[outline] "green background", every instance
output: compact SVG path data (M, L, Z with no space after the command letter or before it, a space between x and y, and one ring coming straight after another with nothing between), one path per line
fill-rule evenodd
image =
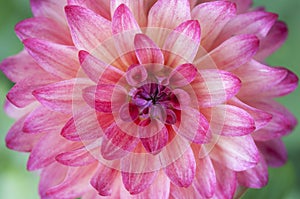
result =
M0 111L0 199L35 199L39 198L37 193L38 181L38 177L37 173L30 173L26 171L26 163L28 155L6 149L4 140L6 134L13 121L6 116L2 109ZM259 198L264 199L268 198L277 199L295 199L300 198L300 161L299 157L300 151L300 137L299 132L300 130L299 125L292 134L284 138L288 151L289 157L289 161L283 168L270 169L270 182L263 190L250 190L245 194L244 198ZM290 69L300 76L300 55L299 51L300 41L300 0L281 0L279 1L269 0L254 1L256 6L262 6L266 7L268 11L274 12L279 14L279 18L287 23L289 28L289 36L286 42L280 50L274 54L267 60L270 65L279 66L284 66ZM15 35L14 30L14 25L20 20L31 17L29 5L29 0L0 0L0 61L6 57L17 53L22 49L22 45ZM297 89L295 92L287 96L278 100L285 105L300 119L300 89ZM6 94L12 85L0 71L0 104L2 105Z

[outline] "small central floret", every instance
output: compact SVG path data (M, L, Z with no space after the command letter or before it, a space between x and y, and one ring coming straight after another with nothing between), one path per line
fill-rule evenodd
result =
M179 105L177 98L174 94L171 89L163 85L155 83L148 83L134 89L131 100L131 110L130 115L131 113L132 118L139 118L139 122L146 123L153 119L158 119L163 122L167 124L174 124L176 121L176 117L175 110Z

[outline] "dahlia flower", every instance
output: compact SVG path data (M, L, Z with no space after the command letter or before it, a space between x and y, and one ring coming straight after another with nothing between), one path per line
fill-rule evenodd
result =
M109 198L232 198L243 188L261 188L268 183L268 166L282 166L288 158L281 137L291 132L297 122L294 115L273 99L289 94L297 87L298 77L286 68L267 66L264 60L282 45L287 35L286 24L277 20L277 15L260 9L250 9L251 0L214 1L177 0L30 0L33 17L20 22L15 27L16 33L25 46L22 52L1 62L1 69L15 85L8 93L5 108L7 114L17 120L8 133L6 139L7 148L30 153L27 167L29 171L40 170L39 194L41 198L71 199L80 197L84 199Z

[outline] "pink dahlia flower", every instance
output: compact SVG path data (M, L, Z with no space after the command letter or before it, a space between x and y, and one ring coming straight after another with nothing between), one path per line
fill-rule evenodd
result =
M268 180L268 166L282 166L286 160L286 151L281 137L290 133L297 123L293 115L273 99L288 94L296 88L298 80L295 74L285 68L267 66L263 60L283 44L287 34L285 23L277 21L277 15L260 9L250 10L251 0L212 1L180 0L59 0L30 0L34 17L18 23L14 29L26 48L20 53L1 62L1 69L15 85L8 93L5 109L9 115L17 120L8 133L6 140L7 148L31 153L27 165L28 170L41 170L39 189L41 198L69 199L79 197L83 199L112 198L232 198L240 188L260 188L266 185Z

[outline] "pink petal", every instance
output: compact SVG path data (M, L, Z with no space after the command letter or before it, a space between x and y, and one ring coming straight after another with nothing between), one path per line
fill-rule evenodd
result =
M61 137L55 132L44 135L40 140L34 147L29 157L29 159L27 163L27 169L30 171L39 169L47 166L54 162L55 162L55 157L63 151L72 149L73 147L77 145L73 143L68 141ZM57 126L57 133L61 127L62 126Z
M0 65L0 69L10 80L14 82L18 82L25 78L30 77L34 74L37 73L42 73L46 74L46 73L32 58L27 52L28 51L23 50L18 54L7 58L2 61Z
M8 92L7 97L8 100L16 106L20 108L23 108L32 103L36 101L36 100L32 93L35 90L41 87L59 80L59 79L55 78L51 76L45 76L45 73L35 73L35 74L22 80L17 82L12 89Z
M234 36L223 42L223 43L213 50L207 55L195 61L195 65L199 68L207 68L211 66L212 58L214 63L218 69L229 71L233 70L246 63L254 56L258 49L259 45L259 41L257 37L253 35L237 35L239 36Z
M235 192L237 187L236 178L236 173L231 170L226 168L220 164L213 162L215 164L213 164L215 169L217 180L217 184L214 197L218 199L226 199L233 198Z
M254 132L252 135L254 139L260 141L264 141L272 139L281 137L288 134L289 133L294 129L297 124L297 120L293 114L283 106L280 104L272 100L265 100L267 101L257 102L246 102L253 106L257 108L265 111L272 115L272 118L270 122L263 128L259 130Z
M36 134L38 135L31 134L27 134L22 131L23 126L26 116L24 116L24 117L15 122L14 124L9 130L5 138L5 140L7 148L17 151L26 152L30 152L32 149L44 134Z
M291 92L297 87L298 83L298 79L296 75L287 69L279 67L270 67L262 64L252 59L251 61L234 71L234 73L238 75L243 83L243 85L238 95L240 98L247 99L255 94L257 98L276 97L286 95Z
M119 80L123 75L123 71L122 71L117 68L103 62L98 59L87 52L85 51L80 51L79 54L79 59L82 67L84 71L88 76L90 79L97 83L101 82L102 83L115 83L119 81Z
M164 57L159 47L147 36L143 34L136 34L134 41L135 52L138 60L140 64L148 64L153 63L160 64L164 64Z
M203 198L195 189L193 186L188 186L190 187L184 188L180 187L171 183L170 191L170 195L169 199L187 199Z
M286 39L288 34L288 30L286 24L280 21L277 21L273 26L265 38L262 38L260 41L260 47L258 52L255 56L255 58L259 60L263 60L273 53L278 49L279 49Z
M96 162L97 160L93 155L91 151L91 150L96 152L96 151L98 152L99 148L98 150L99 145L97 148L89 149L85 146L79 148L77 148L73 150L66 152L61 153L56 156L55 159L57 161L60 163L68 166L79 167L87 165L89 165L92 163Z
M61 135L67 139L73 141L80 141L93 140L101 137L103 134L101 127L100 127L97 119L98 115L99 114L96 114L94 109L86 108L84 108L73 114L73 117L67 121L65 125L62 129L61 131Z
M245 171L237 172L237 179L240 185L251 188L261 188L267 185L268 181L268 168L267 164L264 159L265 158L261 158L260 162L254 167Z
M257 109L253 107L248 105L248 104L241 101L238 98L234 97L227 103L233 105L242 109L246 111L251 115L255 122L255 129L256 131L262 128L268 124L271 120L273 116L264 109Z
M73 43L69 32L54 21L48 18L42 17L34 17L36 18L32 18L24 20L18 23L15 27L15 29L16 33L21 40L24 40L30 38L36 38L49 41L56 43L68 45L72 45Z
M21 118L26 115L32 111L38 106L41 105L38 102L32 103L29 105L23 108L19 108L6 99L5 101L4 99L4 105L3 109L6 114L10 117L16 120L20 119Z
M258 163L260 156L257 148L251 136L252 135L244 135L246 136L230 137L220 136L216 138L217 143L216 144L210 153L210 157L221 164L225 165L226 167L235 171L242 171L254 167Z
M199 23L197 20L189 20L182 23L172 31L168 37L167 37L163 47L163 50L165 50L166 60L167 62L164 64L171 66L176 66L180 63L193 62L194 59L197 53L200 43L200 37L201 31Z
M279 138L271 140L262 142L258 141L255 142L258 148L263 155L268 165L272 167L280 167L284 165L286 163L287 159L287 152L283 141Z
M231 37L234 35L245 34L255 34L258 38L262 38L265 37L277 19L279 17L275 14L262 11L255 11L253 12L249 12L241 14L238 15L229 21L223 29L218 39L217 38L216 44L218 44Z
M235 3L237 8L237 12L240 13L244 13L249 10L252 4L253 4L252 1L253 0L231 0L231 2Z
M232 2L226 1L214 1L212 2L202 3L200 4L196 7L192 9L192 19L195 19L199 21L201 29L201 36L202 34L201 44L207 49L205 50L210 50L210 48L214 41L218 36L222 29L230 19L232 19L236 14L236 7Z
M25 47L29 53L42 68L48 72L56 76L60 77L64 79L68 79L76 76L79 65L77 58L77 51L75 47L56 44L49 42L33 38L31 39L27 39L23 41Z
M199 144L208 142L209 137L208 131L209 125L207 120L198 110L191 108L187 107L183 107L181 111L180 120L177 124L172 126L175 132L192 142Z
M118 6L122 4L124 4L130 9L138 23L141 27L145 27L147 24L147 18L148 12L150 8L154 3L156 1L152 0L145 1L143 0L138 0L134 1L128 0L112 0L111 3L111 13L114 13Z
M196 164L194 154L191 148L187 148L183 155L178 159L173 162L165 168L165 172L166 174L174 184L180 187L186 187L190 186L194 179L196 170Z
M136 65L136 66L128 68L128 72L127 70L125 77L128 84L135 87L138 87L147 79L148 75L146 68L142 65Z
M39 88L33 91L33 94L40 103L51 110L57 111L65 113L72 113L72 109L79 106L82 106L84 102L82 99L82 89L91 85L90 81L86 79L81 79L77 78L79 79L72 79L59 82L47 85Z
M111 196L112 192L113 184L116 179L119 172L113 168L108 167L100 163L99 164L97 170L97 171L94 175L91 180L91 185L97 190L99 195L104 196Z
M195 78L198 72L197 68L193 65L188 63L177 66L171 73L169 79L169 84L175 87L182 87L187 85L191 83Z
M155 179L157 175L157 172L139 173L122 172L124 171L121 172L122 176L123 183L125 187L129 192L131 194L137 194L142 192L148 188L153 182Z
M207 69L209 70L199 70L199 74L196 78L191 84L193 88L198 99L199 107L211 107L224 102L228 100L238 93L241 86L241 81L236 76L231 73L219 70Z
M30 0L30 4L34 17L46 17L52 19L61 24L61 26L62 26L66 25L64 9L64 6L67 5L67 0L55 1L57 0L48 0L44 1L38 0Z
M187 20L191 20L190 11L190 6L188 0L173 0L167 2L163 0L158 0L151 8L148 15L148 21L146 33L159 47L162 47L166 38L172 30L180 24Z
M213 165L209 156L204 157L199 159L198 158L196 159L197 165L196 175L193 184L193 186L198 193L204 198L211 198L214 194L216 187L217 181L216 183L216 178L215 171Z
M97 13L105 18L109 20L111 19L110 12L110 0L68 0L68 5L75 5L87 8L94 11L96 13Z
M163 127L162 129L153 136L149 137L141 138L140 139L145 149L150 153L155 154L159 153L162 148L165 147L168 142L168 131L166 127Z
M56 112L51 111L48 109L42 106L40 106L28 115L24 122L23 131L27 133L41 133L45 132L49 133L53 133L57 130L57 126L60 126L64 124L69 116L67 115Z
M121 57L122 61L128 66L137 62L135 54L131 52L134 52L134 36L139 33L141 33L141 32L140 28L135 19L132 13L126 5L122 4L116 9L116 10L113 16L112 21L112 32L114 36L115 45L118 52Z
M53 198L77 198L79 197L91 189L91 187L87 186L89 182L90 179L95 171L97 167L97 164L94 164L83 167L69 167L68 171L65 178L61 183L57 185L52 187L46 191L46 194Z
M108 160L118 159L122 157L130 152L135 148L139 141L139 139L130 135L129 135L125 132L124 132L118 127L116 123L112 123L105 131L106 136L102 143L101 149L101 153L104 158Z
M99 46L100 46L103 41L111 37L111 22L108 20L88 9L78 6L66 6L65 9L66 14L70 28L73 40L77 48L86 50L92 52Z
M249 113L242 109L235 106L229 105L219 105L214 107L209 110L201 110L206 114L204 114L210 121L209 120L210 127L210 131L215 134L219 134L225 136L241 136L246 135L252 133L255 129L255 122L253 118Z

